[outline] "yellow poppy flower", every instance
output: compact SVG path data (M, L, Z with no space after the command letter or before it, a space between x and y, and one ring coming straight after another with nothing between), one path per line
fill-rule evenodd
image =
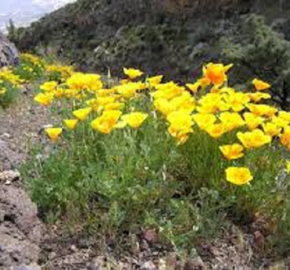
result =
M112 103L107 104L104 106L104 110L119 110L123 109L125 105L124 103L114 102Z
M290 149L290 128L289 126L285 126L287 127L284 127L284 130L280 138L280 140L281 144L289 149Z
M156 84L156 88L155 86L156 90L161 91L163 91L169 88L175 87L179 85L172 81L169 82L163 83L161 83L157 85Z
M160 112L164 115L166 116L175 111L183 111L187 113L187 114L192 112L195 108L196 106L196 102L194 98L190 96L191 95L187 92L186 92L182 94L170 100L170 101L165 98L161 98L155 99L153 103L156 110Z
M236 113L226 112L222 112L219 117L221 121L224 125L227 131L230 131L240 127L244 125L245 123L240 114Z
M86 108L84 108L73 111L73 115L79 120L82 121L86 120L90 113L91 113L92 109L93 108L88 107Z
M186 86L192 93L196 93L199 89L201 86L201 84L198 80L198 82L191 84L186 84Z
M271 86L271 85L263 81L256 78L252 81L252 82L255 87L255 88L257 91L261 91L269 89Z
M3 95L8 91L4 88L0 90L0 95Z
M70 89L77 90L87 90L91 92L95 92L101 89L102 89L103 85L100 75L96 74L90 74L78 73L74 73L72 76L67 79L66 83Z
M77 90L73 89L65 89L64 92L64 96L68 98L72 98L76 96L78 94Z
M48 128L46 129L45 130L45 131L48 136L51 140L51 141L55 141L53 142L57 141L62 132L62 128Z
M164 98L168 100L170 100L181 95L185 92L185 88L177 85L173 85L169 87L168 88L155 91L156 92L151 93L151 96L155 99Z
M114 103L115 101L115 97L111 96L107 96L109 97L100 97L96 99L97 104L100 105L104 106L105 105L110 103Z
M54 81L49 81L51 82L46 82L40 86L40 89L44 91L45 92L53 92L56 88L58 84L58 83Z
M255 104L251 104L247 106L252 113L257 116L264 116L273 117L277 113L277 109L271 106L263 104L258 104L260 105Z
M65 125L68 129L73 130L75 129L78 122L78 120L76 119L65 119L64 122Z
M170 113L167 118L168 121L170 125L168 129L168 132L176 139L178 144L182 144L185 143L188 137L187 133L192 133L193 131L192 127L194 123L192 118L190 114L184 111L177 111Z
M234 88L233 88L226 86L224 87L223 87L219 90L221 90L221 93L226 94L228 96L232 96L236 94L237 94L237 93Z
M275 117L275 116L271 119L272 123L273 123L279 127L280 127L284 128L288 126L289 123L288 120L285 119L279 116L280 117Z
M91 122L91 125L93 129L105 134L109 134L112 130L113 128L114 127L109 124L109 122L105 121L104 121L102 117L99 117L97 118Z
M234 144L232 145L228 145L220 146L219 148L220 150L227 159L231 160L238 159L244 156L243 149L244 149L242 145L238 144Z
M229 110L229 105L223 100L223 96L221 94L217 93L209 93L202 97L199 101L199 106L197 107L197 111L200 113L206 114L210 114L218 112L223 111Z
M172 104L165 98L159 98L154 100L153 104L156 110L160 112L164 115L166 116L172 112L174 111L173 104Z
M105 97L113 95L115 93L115 89L101 89L96 92L98 98L99 97Z
M139 112L135 112L125 115L122 116L122 120L126 122L129 126L135 129L139 128L147 118L148 116L148 114Z
M207 127L206 128L205 130L212 138L217 139L221 137L221 136L227 132L227 130L224 124L222 123L217 123L219 124L214 124Z
M264 124L262 125L265 133L266 134L272 137L278 136L280 133L282 129L282 128L279 127L273 123L269 123L271 122Z
M127 85L125 84L130 83L130 80L129 79L124 79L120 80L120 85Z
M57 98L62 98L65 94L65 90L60 88L56 89L54 92L54 96Z
M244 133L240 132L236 134L238 138L245 148L258 148L266 144L270 143L272 139L271 136L265 134L263 131L259 129L252 130L254 131Z
M249 169L244 167L230 167L226 169L226 180L236 185L241 185L248 184L253 178Z
M210 85L211 83L211 82L208 78L204 77L198 80L198 82L202 87L206 87Z
M290 112L282 111L280 111L278 116L279 118L284 120L288 122L289 124L290 122Z
M183 92L182 94L170 100L169 103L172 108L172 110L176 111L181 110L188 111L186 112L190 113L194 110L196 106L196 102L194 98L187 92Z
M162 79L163 79L163 75L159 75L159 76L150 77L146 79L146 83L147 81L149 85L154 87L155 86L161 83Z
M183 111L175 111L168 115L167 119L169 123L177 128L177 129L181 130L184 128L188 129L187 128L192 126L193 125L193 121L191 115Z
M35 101L40 104L46 106L50 105L53 101L53 94L49 93L41 93L37 94L34 98L34 102Z
M119 85L114 88L116 92L120 94L123 97L127 99L134 97L136 93L138 90L142 90L144 88L144 84L133 82L131 82L123 85Z
M262 100L263 99L270 99L271 97L271 95L267 93L257 92L255 93L247 93L247 95L251 101L255 102L256 103Z
M102 115L91 122L91 125L93 129L105 134L109 134L115 127L119 119L122 114L122 112L117 110L113 110L111 111L105 111Z
M286 162L286 171L289 175L290 173L290 162L288 159Z
M217 119L215 115L213 114L205 114L197 113L199 114L194 114L192 117L193 119L199 127L200 129L204 130L209 126L213 125L216 121Z
M218 64L210 63L204 67L203 70L203 74L205 78L213 84L217 86L218 86L222 85L226 80L227 82L227 77L226 73L232 66L231 64L226 66L222 65L224 64Z
M264 118L260 117L257 116L252 113L247 112L243 114L243 116L245 120L246 124L250 130L254 130L255 129L264 122Z
M234 93L236 92L230 93L228 92L223 95L225 100L228 105L233 111L238 112L242 111L245 107L245 105L249 103L250 99L249 98L246 94L242 93Z
M130 78L132 80L133 80L143 75L143 72L139 70L131 68L124 68L123 70L124 74Z

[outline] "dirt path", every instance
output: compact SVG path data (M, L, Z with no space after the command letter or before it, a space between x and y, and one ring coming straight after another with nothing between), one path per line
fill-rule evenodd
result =
M0 169L3 170L12 169L19 166L26 158L29 150L35 143L41 139L40 135L42 127L47 124L51 124L55 121L49 110L40 106L33 102L33 94L31 89L28 86L23 89L18 101L6 110L0 110Z
M33 270L41 269L36 264L39 258L41 250L39 246L44 232L44 226L37 216L37 208L31 201L29 197L22 188L23 184L18 174L19 166L26 160L30 146L41 139L39 135L40 128L45 124L50 123L52 119L48 110L39 107L32 102L32 92L28 87L23 89L18 101L6 110L0 110L0 269L13 269L17 266L26 266Z

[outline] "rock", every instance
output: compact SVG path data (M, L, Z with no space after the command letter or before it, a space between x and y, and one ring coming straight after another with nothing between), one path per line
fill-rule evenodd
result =
M171 269L178 269L177 266L178 262L177 261L177 254L174 252L170 252L172 253L169 253L166 259L166 266L171 267Z
M41 267L39 265L35 264L30 264L32 265L26 265L14 267L13 270L41 270Z
M156 242L158 237L158 236L155 230L144 230L143 233L143 239L145 239L148 243L152 244Z
M77 252L77 247L75 245L71 245L70 250L73 252Z
M167 266L166 265L166 261L163 259L159 259L158 268L160 270L166 270Z
M7 138L10 139L11 137L12 136L8 133L4 133L0 136L3 138Z
M98 257L94 259L93 260L88 266L87 269L90 270L99 270L104 269L105 265L105 257L101 256Z
M98 263L97 262L93 262L89 264L88 263L87 270L100 270L101 269Z
M20 165L22 162L24 158L23 154L17 152L10 149L9 144L6 142L0 139L0 171L10 170Z
M140 245L137 237L136 234L131 234L129 235L130 243L133 254L140 254Z
M7 184L11 183L11 182L19 179L20 178L20 174L19 171L15 170L16 171L11 170L7 170L7 171L0 172L0 183L1 181L6 183Z
M198 260L191 260L187 261L184 267L184 270L193 270L204 269L205 266L204 265L202 261Z
M139 269L144 270L157 270L156 266L152 263L154 262L149 261L145 263L141 266L141 268Z
M143 239L140 246L141 251L149 251L150 249L149 245L147 241Z
M39 245L44 228L37 216L37 209L23 190L12 186L8 186L0 184L0 253L0 269L8 269L8 267L15 267L21 265L25 265L26 268L20 268L23 269L36 269L38 268L27 266L38 261L40 250Z
M254 243L256 247L260 247L260 249L263 245L264 247L265 242L265 238L262 233L258 230L254 232Z
M186 263L184 267L185 270L191 270L200 269L204 269L204 264L201 258L198 254L197 250L194 248L193 247L190 253L190 257L188 261Z
M51 252L51 254L50 252L48 256L49 260L52 260L56 258L57 256L58 255L54 252Z
M15 45L10 42L9 41L4 34L0 32L0 68L4 67L5 66L14 66L18 65L19 61L19 54L15 46Z

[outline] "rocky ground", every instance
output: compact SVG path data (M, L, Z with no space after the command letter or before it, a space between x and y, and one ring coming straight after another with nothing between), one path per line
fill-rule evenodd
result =
M18 170L20 166L25 160L27 156L29 147L35 140L40 127L49 120L49 116L42 110L38 109L31 104L31 94L29 89L23 89L22 95L17 104L5 111L0 111L0 269L9 269L14 266L29 265L37 262L41 251L39 246L44 230L44 226L37 216L37 209L23 189L23 184ZM36 266L31 265L31 269L37 269Z
M245 233L233 225L226 230L220 238L200 243L197 248L192 250L190 256L186 258L166 247L159 246L155 241L155 232L146 232L141 236L130 235L124 238L124 242L117 245L108 243L101 248L102 236L84 237L75 233L73 237L65 232L63 223L58 223L50 226L46 225L40 220L36 206L32 203L25 191L25 181L18 172L22 163L29 158L29 150L33 144L46 142L42 131L42 127L55 121L50 112L33 104L31 88L26 87L17 103L5 111L0 111L0 269L36 270L41 269L85 269L89 270L106 269L141 269L145 270L162 269L228 269L234 267L239 267L245 269L262 269L271 265L270 261L258 255L263 246L263 236L258 229L252 229ZM286 269L287 262L275 263L272 269Z

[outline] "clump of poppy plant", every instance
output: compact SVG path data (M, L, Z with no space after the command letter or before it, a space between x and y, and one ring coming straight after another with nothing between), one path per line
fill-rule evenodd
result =
M192 82L179 84L172 81L164 83L162 75L146 76L145 72L131 68L124 68L124 77L117 85L108 84L99 74L88 74L50 66L50 71L59 71L63 79L49 80L40 85L40 92L35 95L34 100L41 105L54 107L55 103L62 108L62 121L55 127L46 130L47 135L55 146L56 152L43 164L37 166L39 178L31 180L30 186L35 200L50 212L58 208L60 213L68 215L77 209L81 217L86 212L95 217L100 228L109 234L122 228L135 230L141 222L147 227L156 229L164 237L175 245L182 245L179 239L195 239L200 235L204 236L210 230L218 230L221 216L224 217L229 209L234 219L247 216L254 217L257 213L264 215L267 222L276 224L275 228L279 230L278 222L285 214L285 210L290 204L287 197L289 164L285 162L290 148L290 113L270 105L271 95L267 92L272 85L256 77L245 91L239 91L229 85L228 72L233 68L233 64L209 63L203 67L202 77ZM101 199L88 209L88 203L94 195ZM196 232L192 232L192 227L201 224ZM210 199L205 194L218 194ZM281 230L286 235L285 225ZM207 222L214 218L218 222ZM109 213L104 219L104 212Z

